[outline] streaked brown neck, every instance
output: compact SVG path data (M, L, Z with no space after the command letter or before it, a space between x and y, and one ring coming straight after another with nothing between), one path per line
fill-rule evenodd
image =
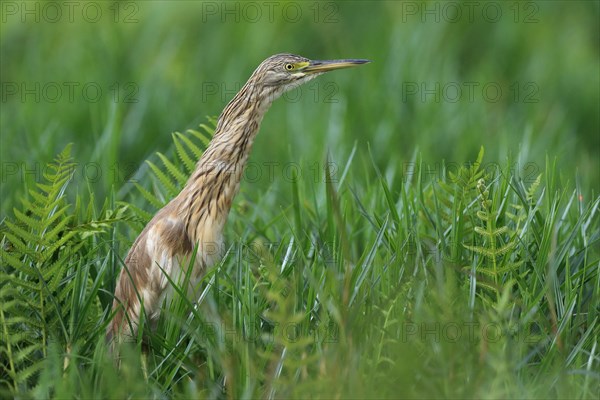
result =
M210 218L217 225L223 225L230 210L233 199L238 191L242 175L261 121L273 99L265 93L255 93L255 86L249 81L229 103L220 115L213 138L198 162L195 170L192 174L185 187L178 197L180 202L177 211L186 218L186 230L193 243L197 242L202 239L196 228L203 220Z

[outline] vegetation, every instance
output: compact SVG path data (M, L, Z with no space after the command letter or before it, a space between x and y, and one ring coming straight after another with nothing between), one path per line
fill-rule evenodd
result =
M545 2L521 10L520 18L534 10L537 23L515 23L508 4L502 8L511 17L493 25L480 18L424 23L397 4L331 3L338 22L312 21L314 9L300 2L305 17L294 25L282 19L240 22L228 28L203 5L168 7L154 3L131 3L120 12L136 10L137 24L115 24L112 20L61 22L61 30L48 21L24 21L10 17L2 26L2 220L0 226L0 396L24 398L283 398L597 398L600 388L600 209L598 159L598 5ZM283 98L267 114L227 226L225 258L206 273L197 305L180 296L167 305L155 331L145 327L147 351L139 344L122 347L118 364L104 342L116 277L130 244L154 212L179 191L214 131L214 119L201 116L218 112L229 97L220 84L242 81L263 57L282 50L326 58L349 56L371 58L375 62L355 71L338 72L295 98ZM11 82L71 82L75 70L79 82L134 84L136 103L103 97L98 101L51 102L10 96ZM464 97L455 102L440 88L440 101L422 98L421 83L434 87L449 89L452 82L496 82L504 88L540 89L533 104L505 96L498 101ZM61 42L66 59L45 58L44 69L38 59ZM275 43L231 48L246 37ZM203 83L217 83L218 95L209 96ZM305 36L274 34L286 27ZM367 11L383 24L361 21ZM164 137L187 122L193 128ZM98 56L108 56L115 64L96 62ZM111 3L98 3L109 16ZM333 102L324 101L332 87Z

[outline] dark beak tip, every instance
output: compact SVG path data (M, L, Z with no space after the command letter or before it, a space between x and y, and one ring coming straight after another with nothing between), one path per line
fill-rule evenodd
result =
M339 69L351 67L369 63L371 62L371 60L365 59L338 59L334 60L311 60L308 66L304 70L311 73L321 73Z
M366 64L372 62L372 60L366 59L349 59L345 60L339 60L342 62L346 62L346 63L359 65Z

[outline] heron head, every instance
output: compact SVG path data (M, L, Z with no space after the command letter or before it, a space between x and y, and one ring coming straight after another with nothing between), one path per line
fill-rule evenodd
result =
M360 59L318 60L311 60L301 56L290 54L277 54L263 61L253 74L249 81L254 85L261 88L263 92L273 99L280 96L281 94L302 84L324 73L338 69L347 68L363 64L370 62L370 60Z

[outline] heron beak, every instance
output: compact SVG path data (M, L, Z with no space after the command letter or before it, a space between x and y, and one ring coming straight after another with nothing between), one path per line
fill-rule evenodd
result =
M343 59L341 60L318 60L310 61L308 65L301 71L309 74L326 72L338 69L347 68L352 67L370 62L370 60L362 59Z

